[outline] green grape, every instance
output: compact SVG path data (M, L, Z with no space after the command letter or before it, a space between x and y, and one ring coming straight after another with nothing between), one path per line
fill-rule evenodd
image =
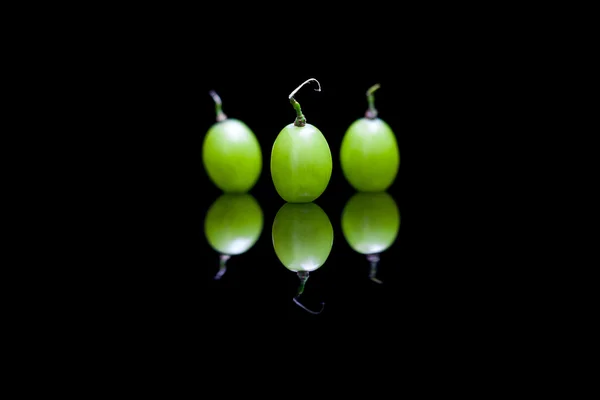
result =
M327 215L320 206L312 203L286 203L280 208L275 217L272 227L272 239L275 252L281 263L289 270L296 273L300 281L298 293L294 298L294 302L306 310L313 313L301 304L298 299L303 292L305 285L310 273L322 267L330 254L333 244L333 227Z
M229 118L223 113L221 100L215 92L210 92L216 104L217 120L208 130L203 140L202 153L203 166L212 182L225 193L245 193L254 187L262 171L262 154L260 145L257 138L251 129L243 122L234 118Z
M386 191L393 183L398 173L400 162L400 153L395 134L387 122L378 117L378 113L374 106L374 97L373 92L379 88L378 84L370 88L367 92L369 107L364 117L356 120L349 126L345 133L340 146L340 162L342 171L349 184L359 191L368 192Z
M401 225L401 216L396 203L392 196L386 192L358 192L353 195L344 206L341 217L341 228L345 239L352 249L361 254L367 255L367 259L371 264L370 276L373 281L380 282L375 277L381 253L388 249L396 239Z
M226 261L232 256L245 253L256 243L263 230L263 213L261 207L252 195L246 193L242 194L223 194L217 198L207 211L204 222L204 232L209 245L220 254L220 270L214 279L219 279L226 272Z
M307 123L299 104L292 96L306 83L314 80L319 86L320 92L320 85L316 79L311 78L298 87L289 97L291 103L296 110L297 116L294 123L289 124L282 129L274 141L271 154L270 167L272 179L276 190L282 199L290 203L307 203L315 200L322 195L329 183L332 172L332 158L328 142L320 130L316 127Z

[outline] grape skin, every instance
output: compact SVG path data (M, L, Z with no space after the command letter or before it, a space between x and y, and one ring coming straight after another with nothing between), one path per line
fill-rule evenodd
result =
M214 184L225 193L245 193L254 187L262 171L262 157L261 148L257 138L251 129L242 121L233 118L229 118L211 125L203 141L202 155L203 165L209 177Z
M283 128L277 137L272 148L270 166L272 178L276 190L283 200L290 203L307 203L315 200L322 195L329 183L332 172L332 155L327 141L321 131L313 125L307 123L305 126L300 127L290 124Z

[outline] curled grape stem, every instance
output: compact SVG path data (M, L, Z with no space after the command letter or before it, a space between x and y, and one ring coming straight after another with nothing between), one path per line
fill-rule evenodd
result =
M320 314L324 309L324 303L321 303L321 309L318 311L314 311L309 309L301 303L300 302L298 299L299 296L297 296L293 298L293 301L299 306L306 311L314 315Z
M367 90L366 94L368 103L368 108L366 112L365 113L365 118L370 119L374 119L377 117L378 113L374 105L374 92L378 89L380 88L380 84L375 84Z
M310 78L297 87L289 96L290 101L296 112L297 116L294 122L294 126L302 127L306 125L306 118L302 113L300 105L293 97L300 88L309 82L314 81L317 83L318 87L315 91L321 91L321 87L319 82L315 78Z
M309 271L298 271L297 274L300 280L300 284L299 286L297 295L293 299L294 303L296 304L306 311L312 314L319 314L323 311L324 307L324 303L321 303L321 309L318 311L314 311L309 309L300 302L299 299L304 290L306 282L309 276Z
M210 96L212 97L215 103L216 116L216 120L219 122L224 120L228 118L227 117L225 113L223 112L222 107L222 102L220 97L214 90L210 90L212 91L209 91Z

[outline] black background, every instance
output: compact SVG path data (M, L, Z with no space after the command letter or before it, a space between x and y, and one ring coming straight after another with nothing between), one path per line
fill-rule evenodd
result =
M128 327L136 327L133 343L156 334L158 340L143 349L150 358L155 344L175 345L186 334L204 344L203 349L226 349L231 342L219 342L227 332L237 335L282 322L341 322L375 349L382 330L372 329L382 323L417 336L422 333L436 336L430 343L451 337L453 332L464 332L467 339L483 331L500 331L520 288L533 286L523 279L526 260L513 256L515 248L526 248L529 242L522 218L510 213L523 207L522 182L505 177L530 127L517 124L514 117L529 111L531 87L526 79L537 71L527 69L520 54L529 52L535 42L516 51L503 39L510 28L504 19L486 31L491 12L472 14L429 9L418 15L364 4L330 15L299 7L294 13L263 17L273 24L236 12L240 21L233 21L224 3L222 9L196 15L198 27L177 23L179 19L148 19L138 25L127 23L127 32L117 32L107 44L100 29L102 49L64 67L74 78L74 94L58 114L76 133L66 148L93 168L79 168L80 163L66 163L74 196L55 196L75 213L74 242L54 233L52 225L48 235L58 239L56 263L66 258L75 264L73 271L58 267L46 269L78 296L63 295L68 309L76 308L75 317L92 317L91 329L121 339ZM284 203L274 190L268 165L271 147L279 131L296 118L287 96L309 77L320 81L322 92L311 82L295 95L308 121L320 129L328 140L333 158L333 174L325 193L314 202L326 212L334 229L334 244L326 263L309 277L303 300L312 309L325 302L323 314L310 315L292 302L299 280L278 261L270 237L274 216ZM367 109L365 91L376 82L382 86L375 94L376 109L397 135L401 158L398 176L388 191L400 210L401 224L395 243L381 255L377 284L368 279L369 263L347 245L340 229L340 214L354 191L343 178L339 164L339 148L345 129ZM219 254L207 244L202 227L207 210L221 193L207 178L201 162L201 141L216 117L210 89L222 96L224 113L247 123L262 144L263 172L252 192L265 215L262 236L248 252L232 258L224 278L215 282ZM302 335L286 349L294 357L306 342ZM405 349L406 337L387 343ZM48 139L61 138L60 132L46 135ZM526 78L516 84L511 79L516 75ZM62 215L49 210L60 222ZM100 157L86 160L93 153Z
M215 68L202 80L193 103L197 123L188 134L195 139L193 171L197 174L190 183L198 191L197 213L190 220L196 228L196 265L200 272L206 316L227 319L265 318L279 320L342 320L393 323L408 317L427 320L435 315L455 318L474 306L474 302L464 302L469 255L456 257L467 244L459 241L465 231L460 212L454 207L458 201L472 201L461 190L465 176L456 175L460 161L445 153L460 146L461 134L465 134L474 120L462 121L458 113L465 104L467 85L462 84L462 92L454 92L454 79L448 80L449 67L439 68L436 59L405 58L388 50L384 53L375 53L360 62L351 62L354 54L341 55L347 59L322 62L308 55L264 64L248 71L242 62L230 68ZM280 130L296 118L287 96L308 78L316 78L322 87L320 93L314 81L306 85L295 95L308 121L319 128L328 140L333 158L333 173L325 193L315 201L328 215L334 230L334 245L326 263L310 275L303 298L308 308L318 308L320 301L326 304L321 315L310 315L291 301L298 287L298 278L280 263L273 250L271 228L276 213L284 203L275 190L271 180L269 162L272 144ZM365 91L377 82L382 86L375 94L375 104L380 116L394 129L400 149L401 161L397 178L387 192L394 198L401 215L401 226L395 243L381 255L378 276L384 283L379 285L368 279L369 265L364 256L352 250L342 236L340 219L343 208L355 191L345 180L339 167L339 148L345 130L354 120L363 116L367 106ZM207 93L214 89L222 99L224 112L247 123L256 134L261 144L264 165L260 180L250 192L259 203L264 214L264 227L258 242L247 252L229 260L227 273L220 281L212 280L218 269L218 253L208 245L203 232L203 219L208 208L221 193L209 180L201 164L200 152L203 136L215 120L214 102Z
M507 78L493 73L503 61L488 52L491 38L464 35L459 28L444 36L442 30L408 30L386 23L387 30L376 29L353 33L352 39L335 30L326 36L305 36L303 32L286 31L278 37L273 31L247 37L242 33L200 41L194 49L190 39L159 44L134 63L119 70L120 96L107 106L113 114L126 115L126 123L115 130L116 144L126 131L120 150L128 164L114 185L133 196L118 195L108 201L118 204L120 219L116 236L125 238L115 247L130 250L131 258L118 260L128 265L134 287L146 294L132 303L168 316L191 315L204 321L368 320L394 324L398 319L409 318L416 323L467 320L489 314L504 270L496 268L504 254L488 249L499 242L490 239L490 218L505 211L497 200L505 194L497 190L497 173L486 161L512 132L503 130L511 106L499 101ZM310 315L292 302L299 280L278 261L270 238L274 216L284 203L273 187L269 167L270 148L281 129L296 118L287 96L309 77L319 80L321 92L312 81L295 95L308 122L319 128L327 138L333 157L333 174L325 193L314 202L326 212L334 228L334 244L327 262L310 276L304 295L306 304L314 309L323 301L326 309L319 315ZM368 279L369 263L347 245L340 229L340 214L354 191L342 176L339 164L339 147L346 128L367 110L366 90L377 82L382 86L375 94L375 108L396 133L401 155L399 173L388 191L398 205L402 223L395 243L381 255L378 277L384 282L379 286ZM201 151L203 137L215 120L215 105L208 91L215 90L222 99L224 113L245 122L257 135L264 156L261 178L251 191L264 213L264 227L258 242L247 252L229 260L227 274L219 281L212 280L218 269L218 253L208 245L202 228L206 212L221 193L209 180L202 166Z

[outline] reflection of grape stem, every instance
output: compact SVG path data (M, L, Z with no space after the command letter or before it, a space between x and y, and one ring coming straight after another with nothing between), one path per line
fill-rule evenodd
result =
M303 292L305 287L306 281L307 281L309 276L309 272L307 271L299 271L298 270L297 275L300 280L300 284L299 286L297 295L293 298L293 301L299 306L308 312L312 314L319 314L323 311L324 307L324 303L321 303L322 306L320 311L314 311L310 310L302 304L300 303L298 299Z
M214 277L215 280L219 280L225 273L227 268L226 263L226 261L232 256L223 254L221 255L220 256L219 266L219 270L217 273Z
M379 254L375 253L377 254L371 254L367 255L367 259L370 263L370 269L369 278L373 281L379 284L383 283L382 282L382 281L376 278L377 271L378 265L380 258Z

